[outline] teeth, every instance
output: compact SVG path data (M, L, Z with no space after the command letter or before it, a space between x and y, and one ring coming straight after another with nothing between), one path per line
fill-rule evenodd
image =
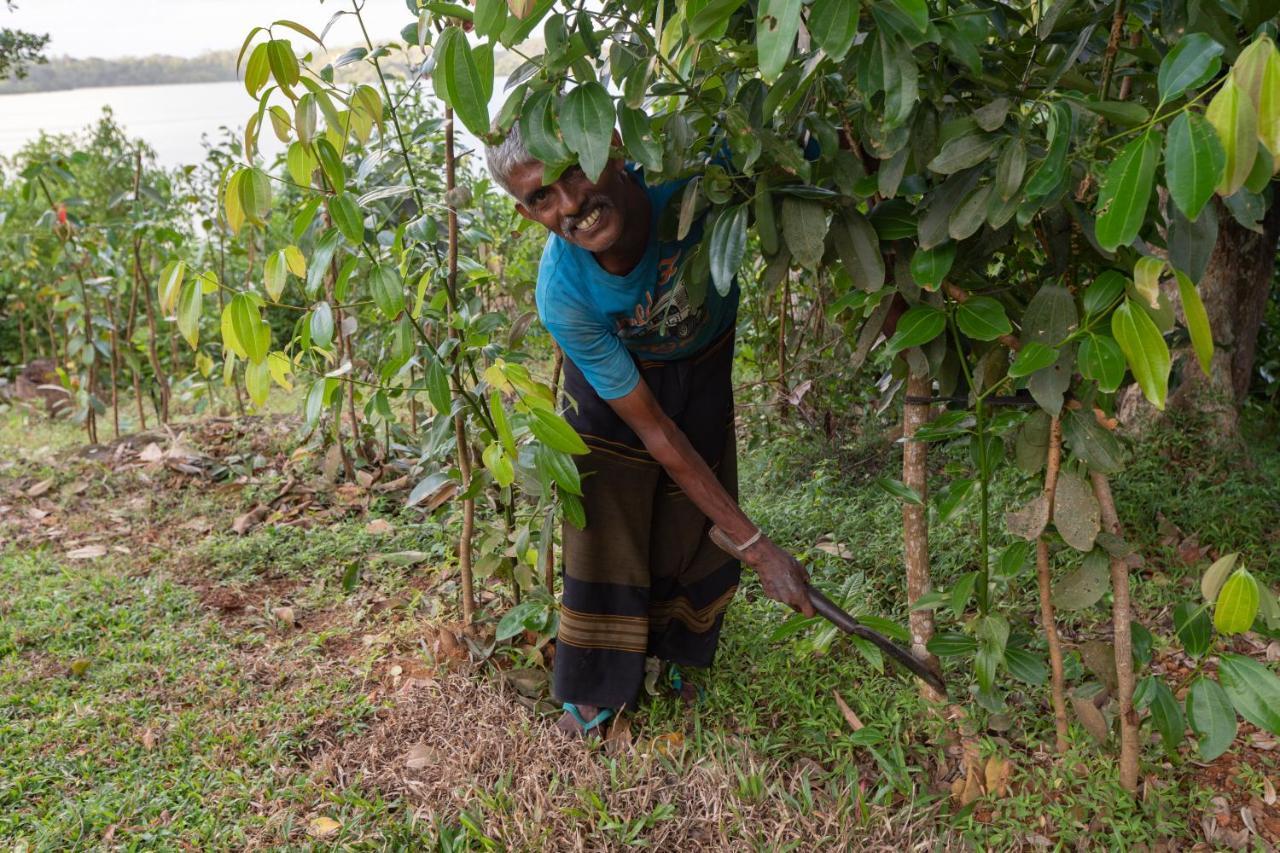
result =
M594 226L600 217L600 209L597 208L576 226L576 230L587 230Z

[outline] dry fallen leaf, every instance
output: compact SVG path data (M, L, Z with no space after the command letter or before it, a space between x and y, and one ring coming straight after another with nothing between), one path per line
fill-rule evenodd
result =
M832 691L837 705L845 719L853 731L858 731L864 728L864 724L853 710L848 705L836 689Z
M684 734L681 732L672 732L654 737L651 742L651 747L654 752L668 757L682 749L684 742Z
M392 533L394 529L392 525L384 519L379 518L371 521L365 526L365 532L371 535L380 535Z
M1094 704L1092 699L1072 694L1071 699L1072 706L1081 723L1098 743L1103 743L1107 740L1110 729L1103 714Z
M341 824L337 821L326 816L322 816L313 819L310 823L308 833L314 837L326 837L334 834L341 828Z
M629 753L633 745L633 737L631 731L631 719L627 714L619 713L610 724L605 740L605 750L611 757Z
M815 543L815 547L819 550L831 555L844 559L853 559L854 555L852 551L846 544L836 541L829 535L825 535Z
M104 556L107 552L107 548L102 545L90 545L74 549L66 553L66 558L75 560L94 559Z
M1264 786L1263 801L1266 805L1271 806L1275 805L1277 801L1277 794L1275 786L1270 778L1264 778Z
M86 491L89 487L89 483L82 480L77 480L67 487L66 492L72 495L77 495Z
M141 736L141 742L143 747L146 751L150 751L154 749L156 741L156 737L154 731L149 727L144 730Z
M406 768L411 769L421 769L427 767L431 762L432 754L430 748L424 744L419 743L410 748L406 754L405 763Z
M1000 797L1004 797L1007 791L1008 783L1012 770L1012 762L993 754L987 761L985 769L985 785L987 793Z
M285 624L292 626L298 625L293 608L289 606L281 606L272 609L272 613L276 619Z
M30 487L26 493L29 497L35 498L47 493L54 484L54 479L50 478L39 482Z
M270 512L270 508L264 504L258 504L248 512L236 518L233 522L232 527L232 531L238 535L244 535L252 528L266 519Z
M156 442L149 443L140 453L138 457L140 461L151 463L152 462L159 462L165 458L164 452Z

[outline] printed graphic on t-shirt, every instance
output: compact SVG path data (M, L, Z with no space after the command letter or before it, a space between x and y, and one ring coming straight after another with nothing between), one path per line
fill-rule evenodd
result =
M651 336L659 339L647 342L646 350L661 352L677 348L699 332L706 321L708 314L704 306L692 307L683 278L677 275L682 254L678 245L671 248L672 254L659 259L656 286L646 293L643 302L635 305L632 314L616 314L612 316L618 336L625 341L632 342Z

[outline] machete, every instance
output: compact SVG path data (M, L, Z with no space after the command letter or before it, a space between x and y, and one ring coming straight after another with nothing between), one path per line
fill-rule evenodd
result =
M940 675L909 651L878 632L862 624L811 585L805 585L809 600L815 611L845 633L863 638L878 647L893 660L907 669L943 696L947 694L946 686ZM713 525L709 534L714 543L731 556L743 561L744 557L725 533Z

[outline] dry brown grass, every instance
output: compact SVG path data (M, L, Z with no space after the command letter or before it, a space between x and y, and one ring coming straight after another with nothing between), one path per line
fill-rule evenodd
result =
M480 815L484 833L504 850L618 850L639 839L655 850L838 849L910 851L958 849L959 839L939 834L934 816L899 807L893 814L874 808L859 822L852 790L839 790L812 776L816 764L789 766L751 756L744 747L720 757L692 759L677 749L655 749L652 741L617 738L607 743L571 741L557 734L548 720L535 718L515 701L513 691L485 678L450 672L401 692L391 709L382 713L366 736L336 745L315 758L315 772L402 799L427 826L455 826L462 811ZM740 793L738 772L758 774L767 784L762 796L746 799ZM804 815L781 794L796 796L807 783L813 791L813 808Z

